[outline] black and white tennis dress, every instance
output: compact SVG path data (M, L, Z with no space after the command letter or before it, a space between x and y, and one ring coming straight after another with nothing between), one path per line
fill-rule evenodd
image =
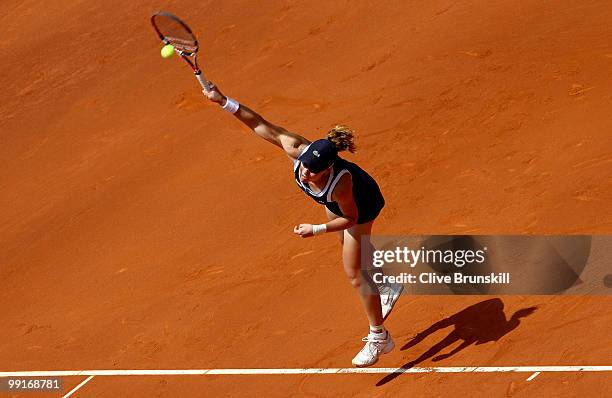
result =
M343 216L338 203L332 200L332 194L341 177L346 173L351 174L353 196L358 209L358 217L357 224L361 224L369 222L373 220L377 217L384 206L385 202L379 187L375 180L366 172L357 165L339 157L337 157L334 163L328 180L324 188L319 192L313 192L308 185L301 182L299 176L299 166L301 162L297 159L294 163L294 175L296 183L306 194L317 202L324 205L333 213L341 217ZM301 152L303 153L308 147Z

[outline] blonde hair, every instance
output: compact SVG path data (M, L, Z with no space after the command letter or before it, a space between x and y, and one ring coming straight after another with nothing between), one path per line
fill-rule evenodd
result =
M342 151L347 150L353 154L356 150L356 146L354 142L354 133L352 129L345 125L335 125L327 134L327 139L333 143L336 147L338 151Z

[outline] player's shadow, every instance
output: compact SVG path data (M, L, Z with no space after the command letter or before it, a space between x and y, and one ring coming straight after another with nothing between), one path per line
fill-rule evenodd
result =
M496 341L519 326L521 318L528 316L535 311L538 307L530 307L517 310L507 321L504 311L504 303L498 298L494 298L472 305L457 313L434 324L425 330L419 333L404 345L400 350L405 350L416 345L432 334L441 329L454 326L453 330L443 339L417 358L405 364L380 380L376 385L381 386L391 381L409 369L430 358L436 362L447 358L473 344L477 345L489 342ZM440 354L444 349L460 340L461 344L447 353Z

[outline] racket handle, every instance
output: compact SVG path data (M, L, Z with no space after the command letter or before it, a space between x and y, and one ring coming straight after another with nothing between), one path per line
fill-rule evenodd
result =
M200 71L199 71L195 73L195 75L202 88L207 91L208 91L210 87L210 83L206 80L202 72Z

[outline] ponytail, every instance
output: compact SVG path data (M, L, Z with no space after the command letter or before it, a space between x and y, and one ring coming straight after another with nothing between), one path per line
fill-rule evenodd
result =
M356 150L356 146L354 142L354 133L348 126L344 125L335 125L327 134L327 139L333 143L336 147L339 152L342 151L347 150L353 154Z

